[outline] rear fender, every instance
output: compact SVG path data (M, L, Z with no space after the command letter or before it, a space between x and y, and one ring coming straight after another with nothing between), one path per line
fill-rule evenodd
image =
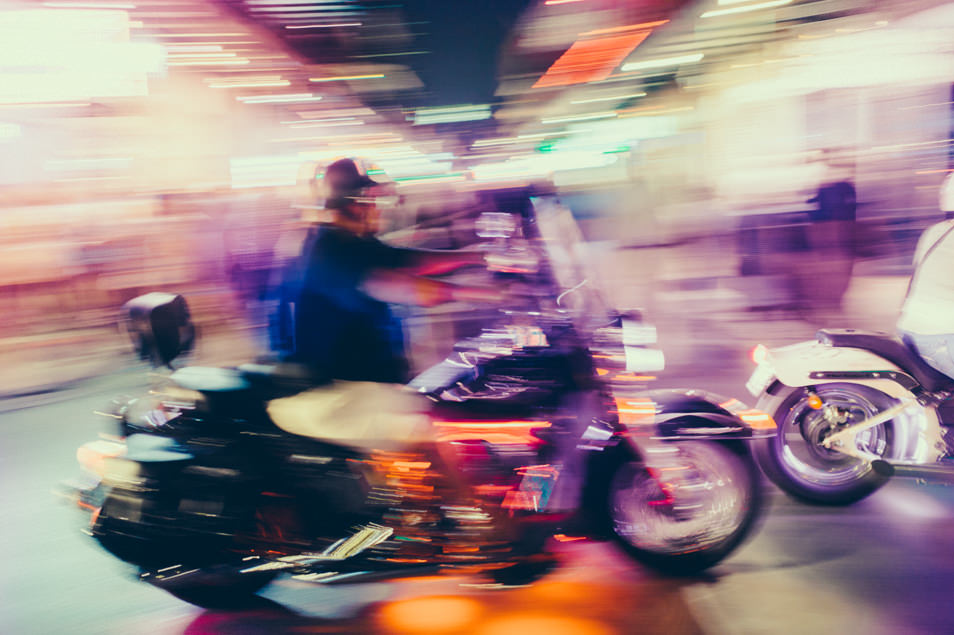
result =
M866 385L899 400L916 398L903 370L878 355L862 349L834 347L815 341L807 341L769 351L762 365L767 365L778 382L791 387L800 387L830 383L849 383ZM844 373L845 377L818 377L818 373Z
M782 405L788 393L784 388L798 388L831 384L850 384L867 386L897 400L912 402L911 406L894 418L895 436L892 460L906 462L934 461L943 451L944 443L936 408L919 405L917 397L909 387L918 385L904 371L881 357L863 349L832 347L813 340L769 351L760 366L774 377L759 400L758 407L773 413Z

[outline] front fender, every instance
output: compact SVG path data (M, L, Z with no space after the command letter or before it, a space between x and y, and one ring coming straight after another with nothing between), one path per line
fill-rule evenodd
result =
M641 404L643 418L635 423L652 424L652 438L662 440L707 439L711 440L728 439L750 439L775 435L775 423L770 415L747 407L736 399L723 397L703 390L662 389L640 392L635 401ZM625 418L620 418L624 423L628 423Z

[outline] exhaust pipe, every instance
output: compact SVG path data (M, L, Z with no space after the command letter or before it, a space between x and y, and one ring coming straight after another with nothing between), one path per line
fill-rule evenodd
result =
M910 477L919 479L929 482L954 485L954 466L947 466L934 464L930 465L906 465L892 464L883 460L874 460L871 465L876 474L886 477Z

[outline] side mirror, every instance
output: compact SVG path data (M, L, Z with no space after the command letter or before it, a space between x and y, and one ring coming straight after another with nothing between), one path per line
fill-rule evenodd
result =
M155 292L134 298L122 306L122 321L141 360L149 360L156 366L163 365L167 366L178 356L193 349L195 338L195 330L186 301L181 295Z

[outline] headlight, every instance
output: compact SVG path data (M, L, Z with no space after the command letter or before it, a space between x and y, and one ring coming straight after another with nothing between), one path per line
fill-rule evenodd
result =
M195 410L202 397L200 393L181 389L171 389L158 393L150 394L132 401L127 405L124 415L124 419L127 425L136 429L148 431L166 428L184 413Z
M125 420L128 425L141 430L150 430L164 427L170 421L180 415L181 411L167 407L163 400L154 395L149 395L130 402L125 413Z
M628 371L643 372L657 372L665 369L665 358L664 354L661 350L647 347L626 345L625 350L626 368Z
M104 467L103 482L108 485L124 487L139 486L143 483L143 479L141 475L141 465L137 462L119 458L107 458L104 462Z

